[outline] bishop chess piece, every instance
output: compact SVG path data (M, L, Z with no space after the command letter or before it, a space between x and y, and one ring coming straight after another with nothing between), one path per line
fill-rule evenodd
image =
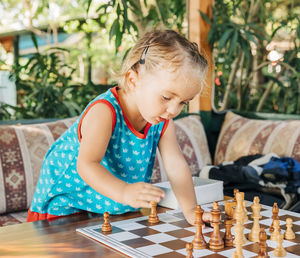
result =
M202 231L203 220L202 217L204 212L200 205L197 205L197 207L195 211L195 221L196 233L194 238L192 242L194 250L195 249L202 249L206 248L206 242L203 236Z
M151 209L150 214L148 220L149 223L151 224L155 224L159 223L159 216L158 218L156 207L157 207L157 203L152 201L151 203L150 201L151 205Z
M278 219L276 219L272 222L274 222L273 225L273 232L271 233L270 240L275 241L277 241L278 237L279 234L280 236L280 223Z
M229 218L227 220L226 218L224 222L225 226L225 230L224 241L225 246L229 246L227 247L233 246L233 243L234 237L231 233L232 223L233 225L233 220Z
M293 224L292 226L293 220L291 218L287 218L286 221L286 230L284 234L284 238L287 240L291 240L295 239L295 234L292 229Z
M260 203L259 203L260 201L258 196L255 196L253 202L252 206L251 204L252 214L251 218L252 217L254 221L253 224L253 226L250 233L249 234L248 239L253 242L259 242L259 238L260 230L259 220L262 216L260 214L261 207L262 207Z
M277 237L278 246L275 248L274 253L273 251L274 256L279 257L285 257L286 255L286 250L284 249L282 245L283 239L283 235L279 233L279 235Z
M212 218L211 223L212 228L213 226L213 230L209 243L209 248L213 250L218 250L224 248L224 242L222 238L221 238L219 225L221 221L221 212L220 210L217 202L213 202L213 208L211 211Z
M259 239L259 249L258 258L269 258L267 250L267 242L266 244L267 238L267 234L265 232L264 228L260 228Z
M103 233L107 233L112 231L112 227L109 221L109 214L110 213L106 212L103 214L104 220L104 224L102 226L101 230Z
M271 225L269 229L269 232L272 233L274 229L274 220L279 220L278 213L279 213L279 209L277 204L276 201L273 205L272 210L272 215L273 213L272 218L273 220Z
M186 258L193 258L193 244L191 243L186 243L186 251L187 253Z

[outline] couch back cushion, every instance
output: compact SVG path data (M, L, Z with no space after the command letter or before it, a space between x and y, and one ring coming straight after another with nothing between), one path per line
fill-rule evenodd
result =
M39 177L42 163L45 155L47 151L56 139L69 127L74 123L77 118L72 118L60 120L54 122L37 124L23 125L4 125L0 126L0 209L0 213L13 212L26 209L30 206L36 184Z
M231 112L227 112L218 140L215 155L214 164L217 165L225 161L234 161L240 157L248 155L275 153L280 156L285 156L294 158L300 162L300 120L288 120L284 121L264 120L249 119L233 113Z
M193 176L199 175L202 168L207 165L211 164L211 158L205 132L199 116L193 115L189 115L189 116L175 120L174 122L176 133L177 140L184 156L186 160L189 165L191 172ZM153 172L151 182L155 183L168 180L167 178L160 154L158 150L157 151Z
M13 212L28 209L31 203L44 157L47 151L58 137L68 128L74 123L77 117L47 123L24 125L18 125L0 126L0 213ZM211 160L203 127L198 117L192 116L176 120L175 123L177 139L185 157L190 166L193 175L198 174L202 167L207 164L211 164ZM166 178L159 153L157 153L155 163L152 179L152 182L159 182L166 179Z

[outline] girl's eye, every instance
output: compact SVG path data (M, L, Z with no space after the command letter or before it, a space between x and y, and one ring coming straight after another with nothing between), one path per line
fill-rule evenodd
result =
M183 101L185 102L181 102L181 105L186 105L190 102L187 101Z
M163 100L167 100L166 101L170 100L170 98L166 96L162 96Z

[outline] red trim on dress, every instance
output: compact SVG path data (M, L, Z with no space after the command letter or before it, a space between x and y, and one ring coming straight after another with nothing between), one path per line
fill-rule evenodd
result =
M134 128L131 124L127 118L121 105L119 99L117 90L117 86L111 89L111 90L116 99L117 100L122 111L125 122L132 133L136 135L138 138L145 139L147 136L148 131L152 124L147 122L146 127L145 125L144 133L141 133Z
M80 120L77 129L77 134L79 141L80 142L81 142L82 136L81 131L81 127L83 119L89 110L96 104L101 103L105 104L111 109L112 117L112 131L113 133L116 121L116 114L115 110L113 106L108 100L104 99L99 99L101 100L97 100L90 105L85 111Z
M29 209L28 211L27 222L31 222L36 221L43 220L47 219L50 220L62 217L64 216L60 216L52 215L47 213L41 214L43 213L34 212Z
M169 120L166 120L163 127L160 138L163 136L168 126L169 122Z

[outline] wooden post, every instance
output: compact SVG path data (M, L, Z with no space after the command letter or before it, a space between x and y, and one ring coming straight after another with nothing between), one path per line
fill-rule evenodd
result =
M213 76L213 58L212 51L210 47L207 42L207 36L209 32L210 28L209 24L203 19L200 13L200 10L210 18L212 17L212 11L211 7L213 3L213 0L188 0L188 13L189 35L189 39L194 42L198 44L200 49L200 53L207 59L208 63L208 70L205 87L200 95L196 96L194 100L190 102L189 108L189 112L207 111L211 111L212 107L212 102Z

